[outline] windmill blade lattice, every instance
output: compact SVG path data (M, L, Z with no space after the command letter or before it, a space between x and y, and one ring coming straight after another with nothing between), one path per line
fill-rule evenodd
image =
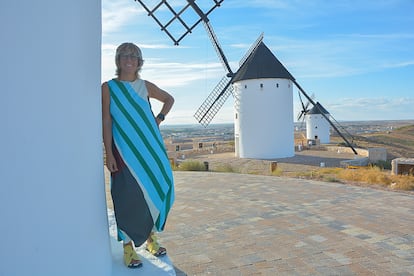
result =
M227 73L213 90L197 111L194 116L200 124L206 127L218 112L233 90L231 82L234 75L209 21L208 15L225 0L204 0L196 3L196 0L182 0L168 1L174 5L169 4L167 0L160 1L148 0L134 0L141 4L148 13L157 23L161 28L173 41L176 46L177 44L201 22L202 22L217 54ZM177 38L172 33L171 29L174 24L182 29L182 35ZM169 20L164 21L159 19L165 12L169 13ZM193 25L188 23L188 18L192 18ZM211 8L206 8L206 4L212 6ZM191 12L192 17L186 15ZM203 8L199 7L203 4ZM149 8L148 6L154 7Z
M241 59L239 63L239 67L242 67L247 60L250 56L255 50L263 40L264 36L264 35L262 32L260 35L254 43L246 53L242 59Z
M231 84L231 80L226 77L223 77L210 94L205 100L195 113L194 116L199 123L205 127L209 124L228 98L233 92L233 87Z
M330 117L332 121L333 121L338 129L341 129L342 133L346 133L344 134L342 134L348 138L346 139L350 139L352 144L354 143L354 136L343 127L331 114Z
M205 28L207 32L215 50L223 66L227 72L230 77L234 74L233 73L226 58L222 49L215 34L211 25L209 22L210 21L203 21Z
M219 45L218 41L211 27L208 22L204 22L208 33L215 49L225 68L228 72L227 77L232 78L228 81L224 76L222 79L206 100L203 103L197 111L194 116L200 124L201 123L205 128L218 112L221 107L227 99L229 95L233 93L233 88L231 84L235 74L231 70L228 64L225 56ZM247 61L250 56L256 49L263 40L263 32L248 51L240 62L241 66Z
M219 0L201 1L200 4L213 6L210 8L205 8L201 9L195 2L195 0L179 0L170 1L171 5L167 0L158 1L148 0L134 0L137 2L145 9L149 16L151 16L161 28L171 39L174 43L174 45L178 45L183 38L188 34L202 21L208 20L207 17L215 8L219 7L224 0ZM207 10L206 12L202 11Z

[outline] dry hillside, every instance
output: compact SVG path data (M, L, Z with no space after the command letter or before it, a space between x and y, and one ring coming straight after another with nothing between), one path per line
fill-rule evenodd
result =
M354 142L357 147L361 148L378 147L382 147L387 149L388 161L399 157L414 158L414 125L408 125L396 129L392 131L374 133L372 134L358 135L354 135ZM337 136L333 136L331 140L339 143L342 142L341 138Z

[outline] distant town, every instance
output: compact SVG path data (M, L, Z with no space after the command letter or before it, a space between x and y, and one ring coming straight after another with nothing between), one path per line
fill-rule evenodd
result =
M211 124L205 128L205 127L196 124L190 125L165 125L160 128L164 139L166 139L177 142L182 142L186 140L190 141L199 138L208 139L208 137L223 141L229 141L234 139L234 124L230 123L228 124ZM360 135L381 132L388 132L394 129L402 126L414 124L414 120L389 120L385 121L359 121L339 122L340 126L352 135ZM295 132L302 132L306 131L306 126L305 122L295 122L294 125Z

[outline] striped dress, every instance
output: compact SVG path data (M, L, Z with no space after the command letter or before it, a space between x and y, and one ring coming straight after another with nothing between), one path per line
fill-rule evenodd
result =
M119 170L111 175L111 192L118 229L126 233L134 242L136 246L143 244L152 230L163 231L167 217L174 200L174 187L172 171L163 140L155 120L148 100L139 96L147 93L147 91L135 91L131 84L113 79L108 82L110 97L110 110L112 118L113 150ZM146 89L145 81L139 80L138 89Z

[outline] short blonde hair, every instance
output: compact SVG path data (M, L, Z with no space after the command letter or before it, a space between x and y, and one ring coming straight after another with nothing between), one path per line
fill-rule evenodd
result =
M116 75L119 76L121 72L120 65L120 55L125 54L127 55L130 54L136 55L138 58L138 67L136 72L136 76L138 79L139 75L139 72L141 69L143 65L144 61L142 57L142 53L139 47L133 43L127 42L125 42L118 46L116 50L115 60L116 66Z

